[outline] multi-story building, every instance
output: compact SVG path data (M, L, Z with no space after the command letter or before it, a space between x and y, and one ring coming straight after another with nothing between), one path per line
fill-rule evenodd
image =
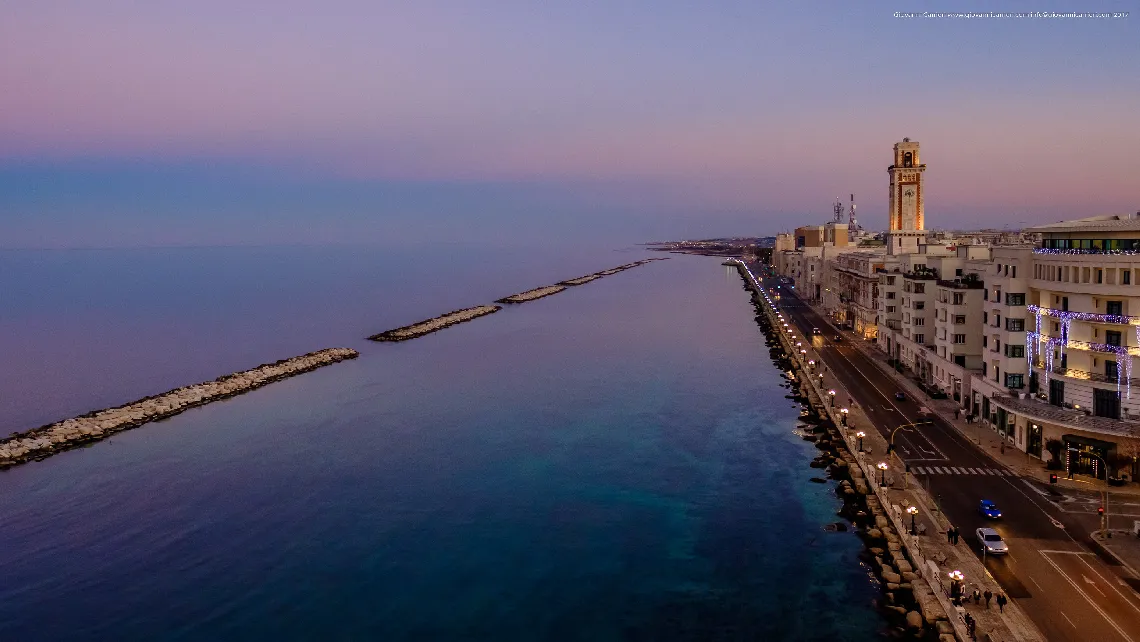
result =
M842 254L831 264L836 303L834 310L824 309L832 314L836 321L852 329L856 334L864 339L871 339L877 337L879 294L879 272L894 262L894 257L888 256L880 248L880 251L858 251Z
M936 283L936 293L934 298L935 356L933 367L933 385L959 403L968 402L971 396L972 374L981 372L982 356L982 334L977 330L982 323L984 282L981 277L989 267L989 248L984 246L958 246L958 257L965 259L962 268L955 268L954 274L943 275Z
M1105 463L1112 471L1125 466L1127 457L1140 455L1140 382L1131 376L1140 347L1140 214L1089 218L1033 228L1027 231L1042 234L1040 245L1032 249L994 250L993 266L986 277L988 325L985 329L992 349L995 334L1003 344L997 353L986 352L987 369L981 381L975 376L975 392L984 391L981 412L1017 447L1039 458L1051 438L1064 442L1063 458L1074 470L1103 476Z

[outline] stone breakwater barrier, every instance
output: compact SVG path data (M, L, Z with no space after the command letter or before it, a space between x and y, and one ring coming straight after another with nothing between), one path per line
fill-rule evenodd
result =
M952 607L932 585L927 566L917 554L911 539L895 516L885 509L888 502L873 477L855 456L847 435L837 427L839 421L801 356L788 338L778 331L776 311L760 284L742 261L730 260L723 264L736 267L745 281L744 288L751 292L756 315L755 320L766 335L766 344L773 362L783 371L794 393L788 396L804 406L803 419L813 425L803 437L815 444L822 454L810 463L812 468L826 469L829 479L838 480L836 494L843 503L837 514L852 523L865 545L863 560L878 578L882 593L881 612L895 628L895 637L949 642L970 640L962 625L949 617ZM846 523L836 523L825 528L830 531L846 531Z
M367 337L372 341L385 342L396 342L417 338L459 323L467 322L479 317L499 311L502 306L492 305L485 305L454 311L416 323L387 331ZM510 304L517 304L535 300L564 291L567 287L585 284L593 280L654 261L666 260L670 257L652 257L607 270L560 282L554 285L539 287L498 299L495 303Z
M534 300L555 294L566 289L566 286L559 284L560 285L547 286L533 289L496 300L496 303L515 304Z
M310 353L221 377L217 379L180 388L132 402L125 405L92 412L13 435L0 441L0 470L32 460L39 460L62 451L82 446L107 438L116 433L176 415L188 409L242 394L276 381L359 356L355 350L344 348L333 348Z
M369 340L380 342L397 342L417 338L448 327L499 311L502 306L484 305L454 311L406 326L390 330L368 337Z

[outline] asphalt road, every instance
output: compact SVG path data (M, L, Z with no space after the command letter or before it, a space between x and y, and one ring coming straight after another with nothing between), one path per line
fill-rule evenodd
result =
M961 542L982 559L981 548L973 532L980 526L994 527L1010 545L1008 556L984 556L984 565L1004 589L1020 605L1049 640L1140 642L1140 596L1125 581L1131 575L1122 567L1091 552L1085 545L1089 532L1097 527L1095 512L1061 509L1043 486L1000 471L1005 469L938 416L920 413L922 401L895 399L899 386L868 357L851 344L856 340L846 333L838 344L830 339L839 332L822 317L783 289L780 306L807 337L816 326L825 334L814 339L818 353L885 438L897 426L934 419L931 424L896 432L896 455L907 464L953 524L962 532ZM984 498L994 501L1002 511L1002 519L990 520L978 513L978 501Z

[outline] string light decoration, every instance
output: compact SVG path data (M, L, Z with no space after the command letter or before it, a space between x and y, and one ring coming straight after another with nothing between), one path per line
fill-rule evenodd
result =
M1116 388L1119 394L1122 382L1126 382L1126 398L1131 399L1131 387L1132 356L1140 356L1140 348L1081 341L1069 340L1071 325L1074 320L1097 323L1124 325L1133 325L1138 345L1140 347L1140 317L1125 315L1104 314L1052 309L1035 305L1026 305L1027 310L1035 314L1035 332L1027 332L1027 344L1026 355L1030 375L1036 358L1044 342L1045 356L1046 382L1053 372L1054 352L1063 356L1067 348L1114 354L1117 355ZM1041 333L1041 316L1056 318L1060 321L1060 337L1050 337ZM1119 367L1123 361L1123 368Z
M1086 254L1109 255L1135 255L1140 254L1140 250L1120 250L1112 249L1108 250L1102 249L1067 249L1045 248L1034 248L1033 252L1036 254L1059 255L1081 255Z

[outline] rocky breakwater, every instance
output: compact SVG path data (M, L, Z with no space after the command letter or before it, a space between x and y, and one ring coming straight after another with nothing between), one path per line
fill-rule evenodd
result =
M499 311L501 306L484 305L454 311L406 326L390 330L368 337L369 340L381 342L396 342L412 339L464 322Z
M566 289L566 285L553 285L533 289L496 300L496 303L515 304L531 301L555 294Z
M954 628L930 585L921 575L917 561L892 523L878 495L873 479L869 481L842 432L838 428L832 410L788 338L778 330L775 308L756 279L742 262L731 260L725 263L737 267L745 281L745 289L751 292L757 323L764 332L773 363L784 372L793 393L787 396L803 405L802 420L807 424L798 430L805 440L814 442L821 454L809 464L812 468L826 470L828 478L837 482L835 491L842 504L837 514L848 521L826 525L825 530L836 532L848 531L848 522L866 545L861 559L878 579L882 592L879 604L882 612L893 626L893 637L903 639L955 641ZM824 482L819 477L811 481Z
M104 439L118 432L170 417L192 408L247 392L273 382L358 356L355 350L344 348L332 348L262 365L252 369L221 377L215 380L179 388L117 407L96 411L20 433L14 433L9 437L0 441L0 468L5 468L32 460L39 460L56 453Z

